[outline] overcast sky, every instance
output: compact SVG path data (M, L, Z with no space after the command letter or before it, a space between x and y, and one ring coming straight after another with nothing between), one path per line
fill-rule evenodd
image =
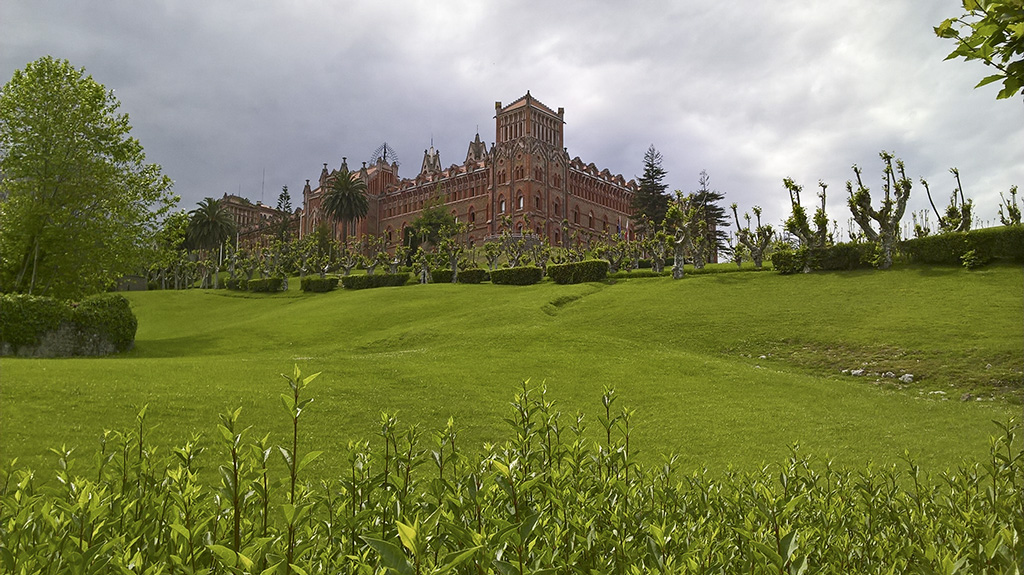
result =
M663 154L669 189L694 190L700 170L708 170L712 186L745 211L759 203L771 223L783 220L789 212L784 176L804 185L811 201L819 179L829 184L829 212L844 228L849 218L845 187L855 163L861 166L877 200L881 185L880 149L902 157L915 184L908 213L928 206L919 178L927 178L941 210L955 184L947 169L956 166L982 220L996 220L999 193L1024 180L1024 98L996 101L999 84L972 89L987 72L979 62L942 61L953 45L936 37L931 27L958 13L959 0L695 1L343 1L245 2L196 0L63 2L44 0L0 1L0 80L44 54L67 59L115 92L151 162L162 164L187 210L204 197L233 193L274 205L282 185L291 188L293 206L300 206L303 181L317 179L324 161L337 168L345 155L354 168L385 141L397 151L403 177L414 177L432 140L444 164L461 163L477 130L488 144L494 140L494 101L511 102L527 92L553 109L565 107L565 143L570 154L631 179L641 175L643 154L651 143Z

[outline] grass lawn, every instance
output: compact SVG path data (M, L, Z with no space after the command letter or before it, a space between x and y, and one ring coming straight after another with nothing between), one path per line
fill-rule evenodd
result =
M454 417L463 447L505 439L507 406L524 379L547 386L549 396L568 417L584 410L596 439L603 388L615 387L618 408L635 409L633 444L651 464L668 452L677 452L683 468L750 469L785 458L791 445L841 464L897 463L906 452L933 472L986 456L994 421L1020 416L1021 365L1024 354L1024 273L1019 266L993 266L970 272L956 268L923 268L782 276L772 273L731 273L566 286L433 285L308 295L294 290L274 295L199 290L130 293L139 324L135 350L117 357L50 360L0 359L0 457L39 469L53 465L50 447L77 446L81 466L88 466L104 429L127 429L144 403L152 441L166 449L198 434L214 435L219 413L241 405L243 423L280 441L289 435L286 416L277 397L288 388L280 375L297 363L304 373L323 372L310 388L314 400L304 421L305 446L327 451L312 473L333 474L342 467L349 440L374 439L381 410L397 411L401 422L435 430ZM912 373L917 381L905 386L878 376L853 377L840 371L860 368L870 373ZM960 401L965 392L983 398Z

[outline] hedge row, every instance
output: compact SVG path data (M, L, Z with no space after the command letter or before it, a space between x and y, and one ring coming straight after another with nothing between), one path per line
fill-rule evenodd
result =
M458 283L469 284L479 284L485 281L489 278L489 274L485 269L477 268L460 270L457 279Z
M871 268L876 255L874 243L858 242L856 243L841 243L818 250L800 248L796 250L786 249L775 250L770 259L775 270L784 275L801 272L807 267L813 270L838 271L846 271L863 268Z
M45 297L14 294L0 295L0 355L57 356L90 355L103 355L128 350L133 346L137 327L137 321L126 298L118 294L103 294L88 298L79 303L68 303Z
M543 270L535 266L523 266L514 268L496 269L490 272L491 282L495 284L514 285L530 285L538 283L543 278Z
M916 263L958 265L962 263L965 255L973 250L975 259L983 263L994 260L1004 260L1024 262L1024 226L1004 226L961 232L952 232L906 240L900 244L901 251Z
M316 276L306 276L300 281L301 291L308 292L321 293L331 291L337 288L339 282L339 278L335 276L331 276L323 278Z
M341 282L344 288L353 290L383 287L392 287L403 286L409 281L411 274L407 273L388 274L361 275L353 275L341 277Z
M562 284L572 284L597 281L603 281L607 276L609 267L609 263L604 260L585 260L585 261L553 265L547 266L547 273L550 278L557 283Z

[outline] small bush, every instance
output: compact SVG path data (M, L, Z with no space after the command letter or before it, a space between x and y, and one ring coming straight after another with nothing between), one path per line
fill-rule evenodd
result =
M248 280L245 278L236 278L230 279L230 278L225 281L225 285L227 289L231 290L242 291L246 291L248 288Z
M631 271L621 271L610 274L607 277L611 279L624 279L643 278L662 277L667 275L671 275L671 272L655 272L651 269L639 268Z
M488 279L488 273L485 269L479 268L474 268L472 269L460 270L457 279L458 283L469 284L479 284Z
M792 274L801 272L804 268L804 261L806 250L778 249L771 256L771 261L774 269L784 275Z
M523 267L497 269L489 273L493 284L513 285L531 285L540 282L543 276L543 272L539 267L533 266L521 266Z
M431 270L431 283L451 283L452 275L452 271L449 269L440 269L436 270Z
M332 291L337 288L339 282L339 278L335 276L331 276L323 278L316 276L307 276L301 279L300 287L302 291L307 292L320 293Z
M602 260L587 260L580 262L552 265L547 266L547 273L550 278L557 283L562 284L572 284L605 280L608 274L609 262Z
M247 281L248 290L253 292L266 293L274 293L282 291L282 287L286 285L285 278L277 276L279 277L260 278Z
M344 288L353 290L383 287L393 287L402 286L406 284L410 278L410 273L399 273L397 274L353 275L342 277L341 282Z

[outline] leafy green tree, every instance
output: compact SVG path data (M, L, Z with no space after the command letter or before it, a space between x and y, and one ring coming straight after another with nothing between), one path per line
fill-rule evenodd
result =
M947 19L933 29L939 37L955 40L958 45L945 59L962 58L966 61L979 60L997 72L982 79L975 87L979 87L1002 80L1003 86L996 99L1006 99L1015 96L1024 84L1024 4L1019 0L961 0L964 12L961 16Z
M899 240L900 224L911 192L912 182L905 174L905 167L902 160L896 158L896 170L893 169L893 153L883 151L879 154L884 164L883 173L883 196L880 208L876 210L872 206L870 191L862 182L861 171L857 165L852 165L858 185L855 190L851 181L847 181L846 185L849 196L848 204L854 219L862 230L866 238L877 245L880 252L876 264L879 269L890 269L892 262L893 253Z
M187 244L190 249L197 250L215 250L234 237L237 230L235 219L221 200L207 197L200 201L195 209L189 211L190 219L186 234Z
M368 200L366 196L366 182L357 176L358 174L343 169L334 175L334 179L323 200L321 208L326 216L342 223L342 233L343 241L347 243L350 234L349 223L354 224L359 219L365 217L369 209Z
M457 223L453 215L446 209L440 199L435 199L428 202L418 216L411 224L416 241L415 245L409 246L414 250L421 242L435 247L442 238L441 230L446 227L452 228Z
M643 176L639 178L637 191L633 198L631 208L634 221L641 225L643 221L658 223L664 220L669 205L669 197L666 191L668 186L664 182L667 173L662 166L663 157L652 144L644 154L644 171Z
M685 195L677 189L674 200L669 206L665 219L666 229L671 231L673 235L673 242L674 264L672 269L673 279L680 279L684 277L684 266L686 254L694 260L694 268L703 268L702 252L698 248L702 243L702 237L706 230L706 225L701 216L700 204L696 200L693 193Z
M107 289L123 276L144 269L158 223L177 201L170 192L172 183L157 164L146 164L142 145L132 136L128 115L117 113L119 104L113 93L67 61L46 56L17 71L0 92L0 291L75 298Z

